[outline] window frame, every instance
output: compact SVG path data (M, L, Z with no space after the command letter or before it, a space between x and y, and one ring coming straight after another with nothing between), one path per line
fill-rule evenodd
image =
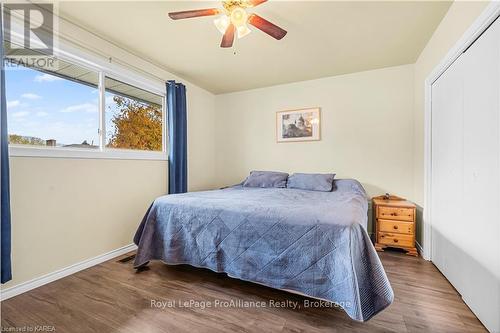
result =
M105 59L75 46L65 40L59 40L58 45L54 49L54 56L58 59L98 73L98 91L99 99L98 103L99 119L98 129L99 139L99 149L58 147L41 147L26 145L15 145L9 144L9 150L10 156L17 157L75 158L94 159L118 159L141 160L158 160L167 161L168 155L166 96L166 87L164 82L146 77L122 65L114 63L109 59ZM162 97L162 151L135 150L114 148L106 148L105 107L105 77L112 78ZM15 37L11 42L15 42Z

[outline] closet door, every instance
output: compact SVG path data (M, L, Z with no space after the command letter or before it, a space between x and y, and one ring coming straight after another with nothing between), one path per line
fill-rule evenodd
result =
M464 71L461 57L432 85L432 196L432 208L431 213L432 217L432 261L457 289L462 284L460 272L461 268L459 256L464 255L456 251L455 245L460 243L464 236L465 231L462 225L463 181L463 110L463 79Z
M500 20L496 20L475 42L432 86L432 191L431 195L432 245L432 261L454 286L471 309L491 332L500 332L500 135Z
M463 54L464 82L464 139L463 152L464 156L463 179L464 198L462 226L467 232L459 244L460 248L464 253L462 275L466 283L459 290L464 300L491 331L500 332L500 245L500 94L500 18Z

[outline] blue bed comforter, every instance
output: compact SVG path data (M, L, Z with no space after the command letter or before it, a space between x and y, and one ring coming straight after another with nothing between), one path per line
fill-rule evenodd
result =
M391 304L394 296L384 270L365 229L367 217L367 197L362 186L356 180L336 180L333 192L320 192L291 189L232 187L227 189L165 196L156 199L148 211L137 231L133 241L139 246L134 265L139 267L151 260L161 260L169 264L187 264L229 274L229 276L303 294L339 304L353 320L366 321Z

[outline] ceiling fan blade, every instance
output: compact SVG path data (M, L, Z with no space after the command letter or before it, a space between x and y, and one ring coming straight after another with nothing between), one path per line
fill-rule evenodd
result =
M269 1L267 0L247 0L247 2L250 8L251 7L255 7L263 3Z
M234 41L235 29L234 25L231 23L226 30L226 31L222 39L221 45L219 45L223 48L228 48L232 47Z
M261 17L256 14L251 14L248 19L248 23L278 40L282 39L287 33L287 31L268 21Z
M209 8L211 9L190 10L186 11L174 12L168 13L169 17L174 20L192 18L206 16L211 16L219 14L219 10L215 8Z

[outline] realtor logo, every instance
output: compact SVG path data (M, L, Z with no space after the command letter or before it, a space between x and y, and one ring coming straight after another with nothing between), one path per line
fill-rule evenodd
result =
M35 67L49 69L57 67L57 60L53 57L54 51L55 35L54 4L50 3L9 3L2 4L4 14L5 42L6 67L16 67L20 65L24 67Z
M5 38L9 41L22 42L18 45L7 43L6 48L7 55L11 51L15 50L17 55L38 55L42 53L46 55L52 55L54 46L54 29L53 4L46 4L10 3L4 5L5 31ZM22 25L20 31L14 37L14 20L16 20L18 25Z

